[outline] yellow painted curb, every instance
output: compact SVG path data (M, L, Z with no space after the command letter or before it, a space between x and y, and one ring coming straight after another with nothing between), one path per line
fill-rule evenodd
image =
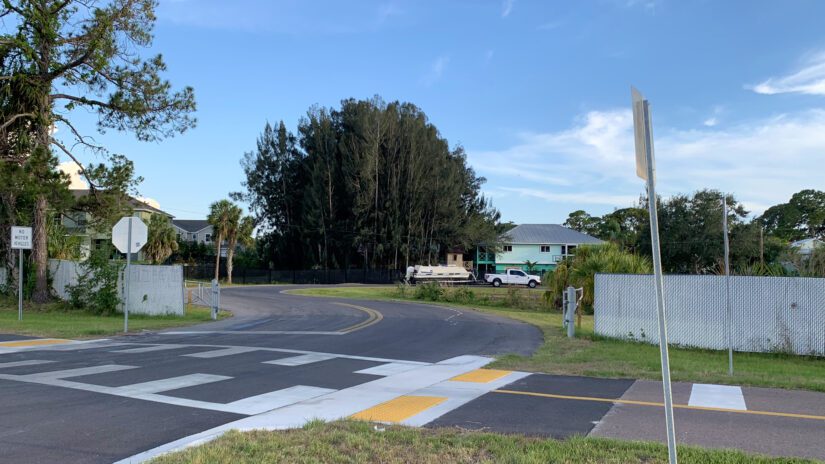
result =
M355 419L370 421L397 423L422 412L447 400L447 397L421 396L401 396L350 416Z
M449 379L452 381L466 382L481 383L488 383L501 378L512 373L513 371L490 369L478 369Z
M14 341L0 342L0 347L22 347L35 346L50 345L70 343L72 342L72 340L60 339L29 339L25 340L18 340Z

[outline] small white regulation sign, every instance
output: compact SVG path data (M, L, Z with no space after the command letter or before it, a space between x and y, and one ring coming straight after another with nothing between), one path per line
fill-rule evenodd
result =
M32 228L28 227L12 226L11 231L11 249L32 249Z

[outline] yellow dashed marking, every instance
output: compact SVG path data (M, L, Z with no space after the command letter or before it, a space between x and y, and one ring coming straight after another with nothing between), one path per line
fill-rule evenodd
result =
M355 419L370 421L398 423L423 411L442 403L448 399L445 397L423 396L401 396L350 416Z
M63 344L72 342L72 340L58 339L31 339L27 340L21 340L4 342L0 342L0 347L20 347L37 346L46 345Z
M484 383L488 383L501 378L512 373L512 371L491 369L478 369L455 377L449 380L463 382Z

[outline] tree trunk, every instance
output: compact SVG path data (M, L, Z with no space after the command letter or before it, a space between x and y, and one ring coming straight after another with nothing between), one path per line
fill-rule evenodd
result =
M217 238L216 245L216 257L215 272L214 279L219 282L219 276L220 256L222 237L219 233Z
M233 266L234 250L234 244L230 242L228 245L227 254L227 261L226 265L227 269L227 282L230 286L232 283Z
M47 277L48 265L47 240L46 220L47 216L48 203L44 195L40 194L36 199L34 221L33 240L34 240L32 253L35 266L36 274L35 290L32 296L32 300L37 303L43 303L48 302L50 296Z
M17 287L17 280L18 274L17 270L18 260L15 252L11 247L10 234L11 236L11 228L16 222L16 195L11 192L3 192L2 197L3 208L5 215L4 222L0 227L0 249L5 250L4 259L7 272L7 282L0 282L0 286L6 285L12 289Z

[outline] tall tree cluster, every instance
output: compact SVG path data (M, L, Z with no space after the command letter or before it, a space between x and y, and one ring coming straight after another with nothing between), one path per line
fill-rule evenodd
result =
M245 155L241 163L246 174L245 191L234 194L234 198L247 202L261 226L263 251L275 267L345 268L358 266L399 268L411 264L437 262L446 248L460 246L469 247L483 241L495 241L499 214L479 191L484 180L467 163L463 147L451 147L423 112L413 104L397 102L387 103L376 97L368 100L343 100L339 108L311 108L298 124L297 134L291 134L282 122L276 128L267 124L258 141L256 150Z

